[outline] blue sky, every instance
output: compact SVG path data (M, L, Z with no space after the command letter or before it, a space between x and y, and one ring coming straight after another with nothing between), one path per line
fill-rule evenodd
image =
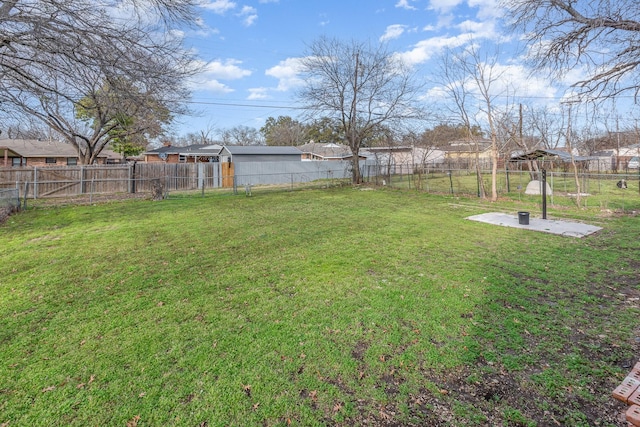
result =
M268 117L284 115L295 117L301 112L289 107L295 107L294 91L303 83L299 77L296 66L307 45L321 36L387 43L390 50L398 53L428 81L436 59L446 47L461 47L471 41L501 46L500 72L508 79L511 90L535 102L547 102L563 95L558 88L563 82L553 85L543 78L530 76L530 70L522 63L515 36L502 29L500 22L503 14L495 0L204 0L200 11L202 19L199 28L187 30L185 34L186 45L192 48L206 65L206 71L194 81L191 108L199 112L197 117L182 117L176 129L177 134L213 128L219 129L240 126L260 128ZM426 98L439 96L434 88L424 94ZM566 76L569 80L577 76Z

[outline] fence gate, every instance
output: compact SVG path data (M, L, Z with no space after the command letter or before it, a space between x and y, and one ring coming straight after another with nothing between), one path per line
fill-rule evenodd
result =
M83 192L82 185L82 170L75 168L53 168L47 167L45 168L33 168L33 194L34 198L40 197L57 196L65 196L74 195Z
M232 188L234 185L234 163L224 162L222 165L222 186L225 188Z
M197 189L210 188L221 188L221 163L217 162L211 162L209 163L197 163Z

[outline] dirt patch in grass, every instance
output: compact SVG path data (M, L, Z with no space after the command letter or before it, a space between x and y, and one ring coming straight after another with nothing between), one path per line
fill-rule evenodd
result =
M615 316L626 313L627 325L630 317L637 316L640 303L640 272L636 269L633 274L608 273L609 280L595 284L588 294L601 299L580 312L580 319L573 324L555 325L568 319L551 317L548 323L549 333L523 333L526 351L532 353L529 362L520 362L517 367L509 366L504 361L521 356L511 349L497 350L498 344L487 335L478 334L474 336L481 354L460 368L440 371L424 369L423 376L429 388L423 388L403 401L397 401L399 385L404 381L397 373L386 374L378 380L379 387L386 391L389 402L375 411L370 410L374 403L356 405L364 411L337 425L420 426L626 426L624 411L628 406L612 398L612 392L640 357L640 325L623 335L631 338L624 342L619 342L615 331L608 333L599 329L601 324L626 318ZM566 290L535 303L548 304L561 298L571 301L574 297ZM503 316L514 316L524 309L505 302ZM484 353L499 355L493 360L486 360ZM553 336L554 329L565 335L558 338ZM555 349L556 344L563 344L566 348ZM355 349L354 357L360 353Z
M27 202L28 207L36 206L37 207L50 207L73 206L83 206L95 204L99 204L132 200L150 200L151 198L150 194L138 193L133 194L129 193L120 193L116 194L84 195L66 197L31 200Z

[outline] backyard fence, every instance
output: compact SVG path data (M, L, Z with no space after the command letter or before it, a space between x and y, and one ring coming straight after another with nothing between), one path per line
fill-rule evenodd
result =
M12 211L20 208L20 202L19 193L18 189L0 189L0 211L8 209Z
M341 180L351 177L350 162L284 162L240 162L230 166L223 163L134 163L123 165L102 165L80 166L0 168L0 189L10 189L18 191L18 197L33 198L72 197L82 195L132 193L153 193L158 179L166 192L177 192L223 188L228 188L237 191L237 186L292 185L321 180Z
M48 167L0 168L0 203L15 203L19 207L20 200L59 197L73 197L81 195L105 195L127 193L145 193L154 194L160 184L166 194L214 189L237 192L265 189L289 189L316 186L326 187L351 183L352 168L350 161L282 161L278 162L239 162L234 164L212 163L135 163L124 165L107 165ZM487 170L454 169L448 164L384 164L362 161L360 165L361 175L365 183L381 186L413 189L433 193L459 195L480 196L483 187L486 193L491 193L491 171ZM581 173L576 176L572 172L560 171L547 171L547 183L551 190L550 197L574 197L579 185L581 194L589 195L608 194L640 197L640 178L638 171L625 173ZM499 195L510 194L524 195L527 186L531 180L540 179L539 173L525 170L510 170L505 168L499 171L497 178L497 190Z

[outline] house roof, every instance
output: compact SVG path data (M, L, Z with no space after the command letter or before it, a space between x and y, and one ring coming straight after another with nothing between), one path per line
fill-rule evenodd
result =
M3 146L0 143L0 157L4 157L5 155L9 157L20 157L20 154L11 149L11 148Z
M414 149L410 146L387 146L385 147L368 147L367 146L366 151L373 153L380 152L410 152Z
M12 151L16 156L25 157L77 157L77 150L69 144L63 142L57 141L24 140L10 139L0 140L0 147L5 147Z
M349 147L345 145L332 143L324 144L311 142L298 147L304 153L308 153L321 158L328 159L338 159L351 158L353 155Z
M223 147L222 145L214 144L196 144L188 146L163 146L159 148L147 151L145 154L156 154L165 153L169 154L196 155L206 155L219 154Z
M8 149L13 157L22 157L26 158L43 157L61 158L78 157L77 149L69 144L64 142L51 140L36 140L14 139L0 139L0 151L4 148ZM111 150L104 149L99 155L100 158L118 159L123 156Z
M459 140L452 141L445 145L439 147L440 150L451 153L455 153L457 152L461 153L483 151L490 149L491 145L491 141L484 139L473 140L469 139L463 139Z
M228 145L223 148L228 152L233 155L301 155L301 151L297 147L289 146L242 146Z

